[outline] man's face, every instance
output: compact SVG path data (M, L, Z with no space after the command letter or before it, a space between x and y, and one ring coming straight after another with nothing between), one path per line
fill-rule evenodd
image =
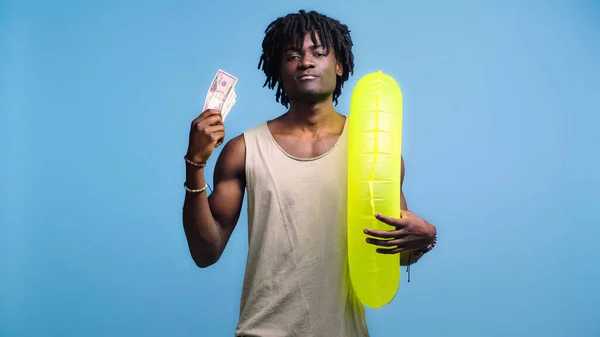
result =
M309 32L304 37L303 47L299 50L292 45L285 49L282 59L281 76L282 86L290 101L299 101L305 103L315 103L323 101L329 98L334 92L336 85L336 76L341 74L342 66L336 62L335 56L332 48L329 48L329 52L320 44L320 40L317 33L317 44L313 43Z

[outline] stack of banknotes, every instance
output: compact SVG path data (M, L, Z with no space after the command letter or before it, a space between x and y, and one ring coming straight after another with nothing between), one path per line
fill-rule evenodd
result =
M210 109L221 111L223 122L236 102L236 94L234 88L238 80L236 77L220 69L219 68L209 88L205 101L203 111Z

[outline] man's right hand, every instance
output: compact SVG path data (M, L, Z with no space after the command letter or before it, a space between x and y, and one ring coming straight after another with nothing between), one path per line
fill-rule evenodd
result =
M204 163L208 160L215 148L219 146L223 143L225 134L221 113L220 111L208 109L202 113L192 121L190 130L188 150L186 156L191 161L197 163Z

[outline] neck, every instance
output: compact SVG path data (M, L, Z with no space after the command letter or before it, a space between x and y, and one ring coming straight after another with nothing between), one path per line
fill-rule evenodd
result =
M294 101L290 103L290 108L286 115L288 122L304 129L314 129L329 125L340 116L336 111L330 99L329 101L317 103L305 103Z

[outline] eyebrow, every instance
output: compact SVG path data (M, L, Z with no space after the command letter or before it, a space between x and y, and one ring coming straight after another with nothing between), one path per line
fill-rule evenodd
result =
M284 49L284 52L293 51L298 51L301 49L294 47L296 46L290 45ZM315 45L313 45L309 47L309 48L313 50L315 49L322 48L326 48L323 45L319 44Z

